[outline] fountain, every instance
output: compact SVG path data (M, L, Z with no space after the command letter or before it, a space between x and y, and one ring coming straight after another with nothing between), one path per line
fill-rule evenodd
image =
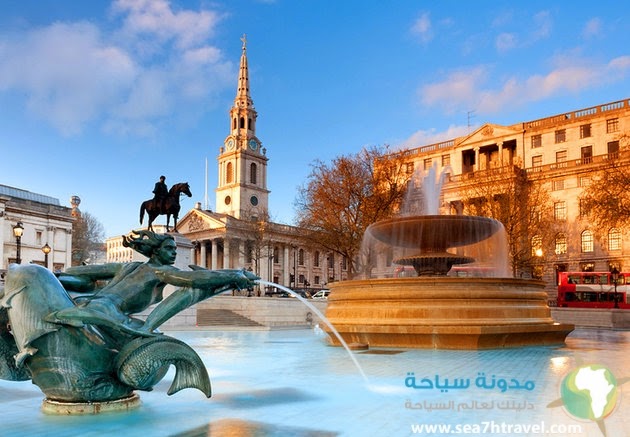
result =
M572 325L553 323L542 281L507 277L507 253L504 242L504 229L500 222L484 217L457 215L437 215L437 208L443 173L437 178L434 166L426 176L412 180L401 216L372 224L367 230L363 252L368 267L372 265L369 259L375 253L391 252L394 264L414 267L417 277L367 278L331 283L326 316L347 343L383 347L453 349L476 349L561 344L573 329ZM449 273L453 267L461 264L474 266L469 272L484 273L484 277L459 276ZM494 242L493 250L481 251L479 246L490 241ZM329 339L335 346L338 342L332 335Z

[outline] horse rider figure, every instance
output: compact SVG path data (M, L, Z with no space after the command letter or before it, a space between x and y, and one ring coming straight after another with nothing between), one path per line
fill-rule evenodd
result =
M155 183L155 186L153 190L154 195L154 199L155 205L159 206L159 211L163 214L165 210L165 201L168 196L168 188L165 182L165 176L161 175L159 181Z

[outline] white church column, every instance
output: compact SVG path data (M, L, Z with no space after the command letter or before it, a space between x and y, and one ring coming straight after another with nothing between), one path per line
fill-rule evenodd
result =
M224 238L223 268L225 269L232 268L231 264L230 263L230 240L226 238Z
M212 238L211 243L211 268L212 270L216 270L218 268L217 264L218 258L217 259L218 251L218 247L217 240Z
M283 267L283 285L287 286L288 287L289 286L290 276L290 269L291 265L290 256L290 246L286 245L284 246Z
M204 240L200 242L200 258L199 265L204 268L207 268L207 241Z

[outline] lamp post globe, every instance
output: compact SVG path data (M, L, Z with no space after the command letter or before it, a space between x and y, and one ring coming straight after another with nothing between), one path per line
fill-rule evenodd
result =
M16 225L14 226L13 227L13 233L16 240L16 262L17 264L21 264L21 238L23 234L24 230L24 227L21 221L18 221Z

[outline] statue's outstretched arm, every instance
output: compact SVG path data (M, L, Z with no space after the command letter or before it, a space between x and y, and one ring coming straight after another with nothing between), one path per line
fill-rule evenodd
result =
M68 268L65 272L57 274L59 280L63 286L67 291L80 292L87 292L95 290L96 281L111 279L123 269L126 264L118 263L107 263L109 264L95 265L76 266Z
M174 269L166 271L157 271L157 275L163 282L180 287L186 287L177 290L157 305L147 318L142 330L149 333L179 312L199 302L231 289L241 289L253 286L258 277L247 271L241 270L207 270L181 271Z
M224 290L229 289L242 289L252 287L259 278L252 273L244 270L233 269L215 270L203 270L185 271L174 269L156 271L156 274L159 279L168 284L176 286L200 289L209 291L220 288Z

